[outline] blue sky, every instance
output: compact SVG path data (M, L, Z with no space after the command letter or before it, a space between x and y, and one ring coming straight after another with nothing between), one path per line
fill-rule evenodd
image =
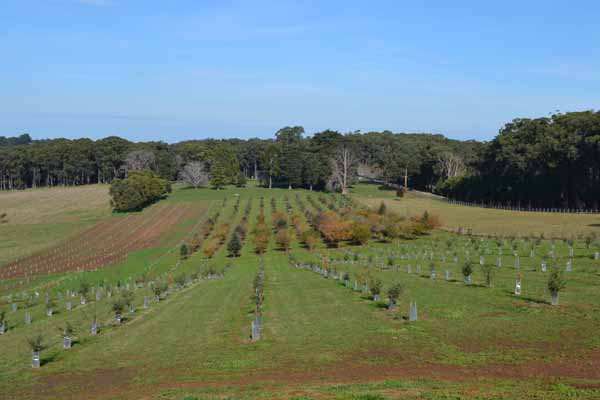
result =
M303 125L309 133L329 128L341 131L390 129L395 132L434 132L460 139L491 139L505 123L515 118L544 116L556 110L569 111L600 108L600 1L348 1L54 0L3 0L0 9L0 135L10 136L28 132L35 138L58 137L84 137L99 138L114 134L133 140L162 140L170 142L203 137L269 137L284 125Z

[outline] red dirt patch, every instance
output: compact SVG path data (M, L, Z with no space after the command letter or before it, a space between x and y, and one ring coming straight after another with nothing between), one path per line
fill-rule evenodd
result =
M562 359L551 362L536 361L517 364L491 364L479 366L461 366L429 362L420 362L398 358L395 363L388 362L367 364L348 360L324 367L307 370L294 370L292 366L281 366L276 370L270 371L248 372L241 376L225 376L205 382L176 382L177 378L173 375L173 382L159 384L160 389L182 388L197 389L210 387L219 388L253 386L259 385L264 388L289 387L305 387L309 385L330 384L354 384L367 382L371 383L387 380L409 379L409 380L425 378L458 382L482 379L511 379L518 380L537 379L551 381L558 379L575 379L600 380L600 352L594 352L577 359ZM380 358L379 351L370 351L364 354L351 356L351 360L364 359L371 357ZM390 355L386 353L386 359Z
M96 370L85 373L68 373L51 375L41 379L40 383L33 388L19 393L19 398L60 399L74 399L110 398L124 391L128 387L130 382L135 376L135 370L130 368L120 368L116 369L108 369Z
M559 354L564 353L571 347L568 343L550 342L525 342L506 340L497 340L488 342L467 341L458 343L457 346L460 351L467 353L476 353L485 351L489 349L525 350L530 350L553 354Z
M550 362L537 361L518 364L491 364L479 366L461 366L429 362L420 362L399 357L395 362L389 362L390 352L383 354L377 349L362 353L358 353L341 362L323 367L306 370L294 370L294 365L280 366L275 370L251 372L247 371L236 376L228 375L213 377L206 381L188 382L176 382L182 376L189 377L190 371L176 368L165 369L160 383L141 386L131 382L136 375L133 369L98 370L87 373L54 375L46 378L36 387L37 391L28 391L27 395L37 398L79 399L84 392L87 399L111 398L116 396L138 398L148 398L162 390L177 389L201 389L206 388L225 389L234 387L239 388L259 385L265 390L280 390L282 386L294 391L312 385L353 384L403 379L412 380L425 378L434 380L462 382L483 379L504 379L521 380L536 379L550 382L559 379L567 379L600 380L600 351L592 352L577 359L561 359ZM573 387L592 389L600 388L600 384L591 383L572 384ZM355 361L362 359L368 362L385 357L385 363L368 363Z

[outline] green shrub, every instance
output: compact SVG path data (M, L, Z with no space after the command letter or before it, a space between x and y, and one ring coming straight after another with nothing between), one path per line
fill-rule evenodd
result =
M388 289L387 294L391 302L395 304L398 298L403 294L404 290L404 288L401 283L397 282L396 282Z
M380 294L382 285L382 281L378 278L371 278L369 282L369 287L370 291L373 296L378 295Z
M122 212L127 211L138 210L158 200L171 191L171 187L169 182L150 171L131 171L126 179L117 179L112 182L109 192L111 199L111 205L115 211Z
M472 265L470 261L466 261L463 266L461 272L462 270L462 273L465 278L473 274L473 269Z
M183 273L181 273L174 278L174 281L179 288L181 288L185 286L186 280L186 275Z
M47 347L44 341L42 334L38 334L34 336L27 338L27 342L32 352L40 352L44 350Z
M486 286L491 287L493 286L494 270L495 267L491 264L485 264L481 266L482 272L483 273L486 284Z
M550 293L554 294L560 292L566 285L566 281L562 272L557 268L552 268L548 278L547 287Z
M187 259L189 254L189 250L187 245L185 243L181 245L180 250L180 258L183 260Z
M227 249L230 257L239 257L242 246L242 244L239 236L237 230L236 230L232 236L228 244Z

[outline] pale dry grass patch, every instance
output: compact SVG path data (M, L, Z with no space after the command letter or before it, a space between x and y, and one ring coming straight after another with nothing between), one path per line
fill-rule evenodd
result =
M108 185L89 185L85 186L66 188L54 188L34 189L19 191L0 192L0 213L7 213L7 224L30 224L59 222L76 220L82 217L93 216L101 214L108 214L110 210L108 190Z
M110 216L111 210L109 203L108 185L89 185L85 186L66 188L54 188L32 189L21 191L0 192L0 214L6 213L5 223L0 224L0 265L57 244L70 236L86 229L99 220Z
M383 200L389 209L402 215L413 215L422 214L426 209L430 214L439 215L443 228L455 230L460 227L473 229L473 233L497 235L539 235L565 237L595 233L600 235L600 214L572 214L525 212L481 208L456 205L450 204L440 200L416 193L408 193L402 198L396 198L392 192L386 191L379 191L374 187L370 190L361 189L354 198L376 209Z

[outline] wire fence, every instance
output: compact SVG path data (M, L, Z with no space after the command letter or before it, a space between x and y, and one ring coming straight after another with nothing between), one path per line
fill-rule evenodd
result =
M463 206L501 210L525 212L550 213L573 214L600 214L600 209L575 208L553 208L531 207L509 206L498 204L479 202L481 203L467 202L440 197L437 198L440 200L451 204Z

